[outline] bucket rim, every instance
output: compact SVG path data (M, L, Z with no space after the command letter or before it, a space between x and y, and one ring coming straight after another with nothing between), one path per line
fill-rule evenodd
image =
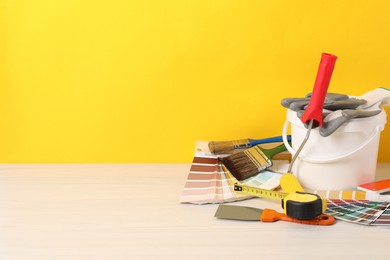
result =
M376 127L381 125L382 129L387 122L387 115L385 110L381 107L381 112L374 116L363 118L355 118L346 122L339 127L335 132L365 132L370 131ZM292 124L299 127L305 127L301 120L297 115L297 112L289 109L287 111L287 120Z

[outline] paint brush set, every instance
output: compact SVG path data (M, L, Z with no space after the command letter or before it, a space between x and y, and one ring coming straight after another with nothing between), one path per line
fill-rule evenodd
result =
M234 191L234 185L239 182L230 172L222 162L220 158L228 156L227 154L218 154L210 152L208 141L196 141L195 153L180 200L181 203L203 204L212 203L220 203L237 201L254 197L252 196L239 194ZM258 187L269 190L273 190L279 186L281 175L277 172L283 172L288 164L288 160L274 160L273 165L268 170L241 181L241 183L249 186ZM266 138L266 142L280 141L282 137Z

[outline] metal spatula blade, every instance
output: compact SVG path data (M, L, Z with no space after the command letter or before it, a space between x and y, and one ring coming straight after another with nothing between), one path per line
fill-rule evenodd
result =
M261 209L250 207L241 206L238 208L237 206L225 205L219 205L219 206L215 214L216 219L217 218L228 219L239 220L256 221L260 221L260 218L262 214L263 210Z

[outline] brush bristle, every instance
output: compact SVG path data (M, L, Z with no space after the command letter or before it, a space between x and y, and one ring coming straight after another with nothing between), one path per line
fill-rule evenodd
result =
M248 156L244 154L246 153L240 152L224 158L222 158L223 163L236 179L240 181L255 175L258 173L258 169L248 157Z
M222 162L237 180L243 180L248 178L257 174L261 171L272 165L272 163L262 151L259 147L255 146L254 147L231 155L226 157L222 158Z
M208 144L209 149L211 153L218 154L228 154L233 152L234 150L247 148L251 145L250 144L248 139L239 139L241 140L227 141L210 141Z

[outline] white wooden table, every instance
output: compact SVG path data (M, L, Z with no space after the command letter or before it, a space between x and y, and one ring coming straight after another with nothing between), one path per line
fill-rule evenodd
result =
M390 259L390 229L358 225L339 221L333 226L322 227L283 222L270 223L234 221L215 219L214 215L217 205L195 205L178 203L190 165L186 164L157 164L153 165L121 164L108 164L46 165L40 164L18 165L2 164L0 168L0 260L19 259L182 259L263 259L271 258L278 259ZM267 207L281 210L278 202L258 198L239 202L232 204L253 206L261 208ZM378 166L377 179L390 178L390 162Z

